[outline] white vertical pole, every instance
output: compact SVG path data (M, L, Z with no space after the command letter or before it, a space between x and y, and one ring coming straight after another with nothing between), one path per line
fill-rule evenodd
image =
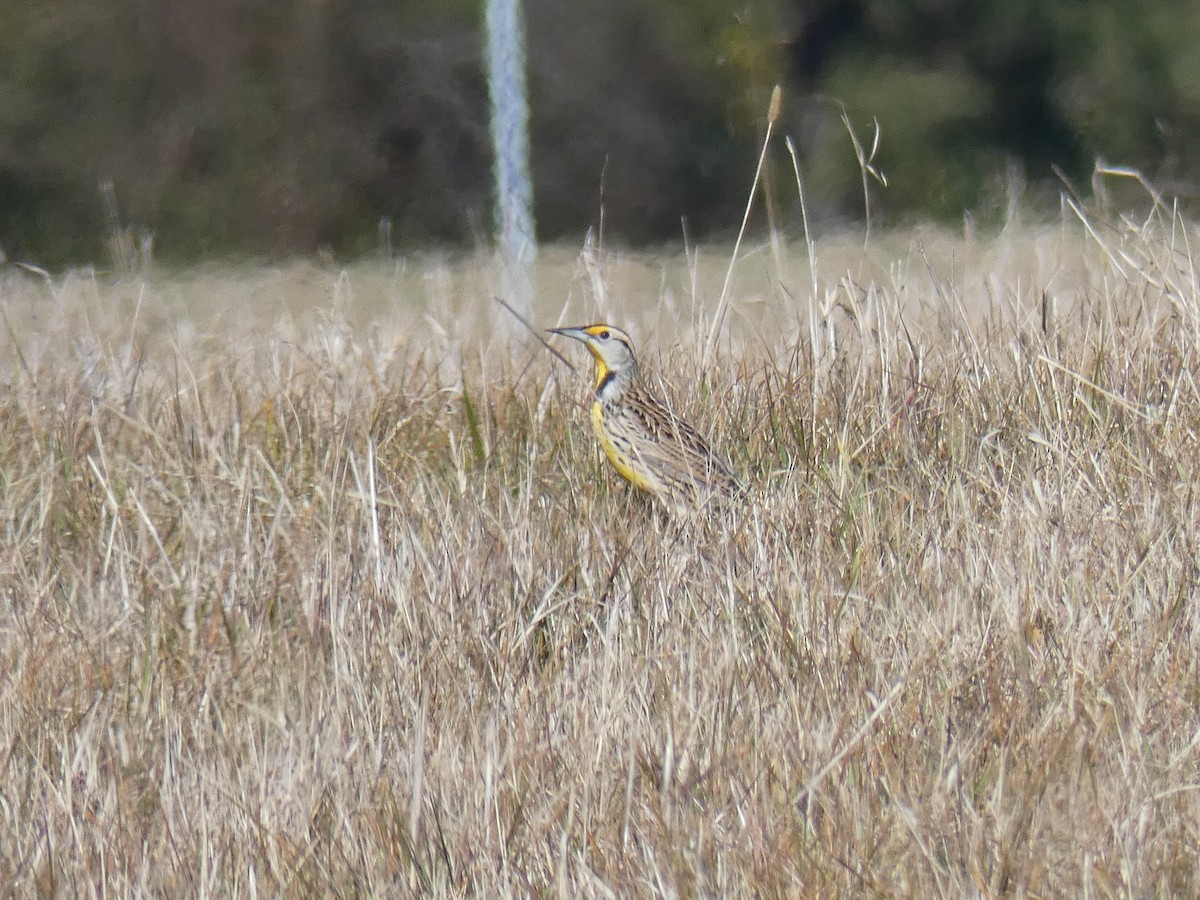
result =
M536 253L535 225L532 211L533 193L530 172L528 122L529 117L525 73L524 29L519 0L486 0L486 18L491 110L491 132L494 154L496 236L502 269L502 285L507 303L528 320L532 311L532 292L531 269Z

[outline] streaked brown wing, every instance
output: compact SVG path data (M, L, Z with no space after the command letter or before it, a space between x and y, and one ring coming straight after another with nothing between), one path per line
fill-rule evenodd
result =
M744 488L698 432L685 421L675 415L656 398L643 390L634 388L626 400L625 408L638 422L647 441L640 450L640 457L662 477L678 485L691 481L692 487L701 485L731 494L740 493Z

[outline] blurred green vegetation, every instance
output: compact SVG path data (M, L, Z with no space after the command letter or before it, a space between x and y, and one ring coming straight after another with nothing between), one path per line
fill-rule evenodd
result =
M861 178L841 114L869 146L875 120L882 134L876 162L889 184L872 188L872 211L887 219L1000 212L1015 181L1032 197L1053 201L1062 185L1056 172L1085 187L1096 159L1137 167L1168 192L1190 198L1200 174L1200 5L1128 0L749 0L735 6L721 0L600 0L587 4L526 0L537 216L542 239L577 239L603 216L607 236L633 243L675 239L684 219L693 236L737 226L774 83L784 84L787 100L779 129L796 138L817 215L840 220L862 214ZM287 256L325 248L344 253L366 253L386 241L395 248L486 241L490 215L490 154L481 30L482 1L444 0L0 0L0 246L8 256L52 264L104 259L106 241L125 230L153 233L155 256L182 261L220 254ZM786 215L786 178L773 180Z
M1136 167L1163 189L1186 200L1194 195L1200 168L1197 135L1200 130L1200 6L1155 0L1066 0L968 3L946 0L915 2L847 2L832 0L814 6L840 12L838 33L832 44L814 43L822 51L819 65L794 57L815 105L842 103L856 129L869 134L874 116L883 134L876 164L888 177L890 187L876 193L892 215L921 214L953 218L966 210L994 212L1002 208L1014 179L1034 197L1052 201L1063 187L1060 175L1085 191L1097 160ZM853 159L840 158L835 143L807 146L836 203L850 205L861 194Z

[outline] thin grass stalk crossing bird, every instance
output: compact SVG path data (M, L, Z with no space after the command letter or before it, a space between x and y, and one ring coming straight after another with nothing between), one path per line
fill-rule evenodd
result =
M578 340L588 348L595 362L594 398L590 412L594 430L610 462L626 480L671 506L695 506L713 498L737 497L745 493L745 487L699 433L647 390L639 376L639 367L629 335L617 327L601 323L580 327L550 329L552 333Z

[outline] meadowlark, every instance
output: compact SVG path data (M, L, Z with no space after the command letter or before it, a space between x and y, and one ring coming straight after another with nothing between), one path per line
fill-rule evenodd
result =
M552 333L579 340L587 347L595 361L594 398L590 412L594 430L610 462L626 480L671 506L692 506L714 497L736 497L746 490L695 429L673 413L666 405L646 390L639 376L639 368L630 337L620 329L604 323L582 327L551 329Z

